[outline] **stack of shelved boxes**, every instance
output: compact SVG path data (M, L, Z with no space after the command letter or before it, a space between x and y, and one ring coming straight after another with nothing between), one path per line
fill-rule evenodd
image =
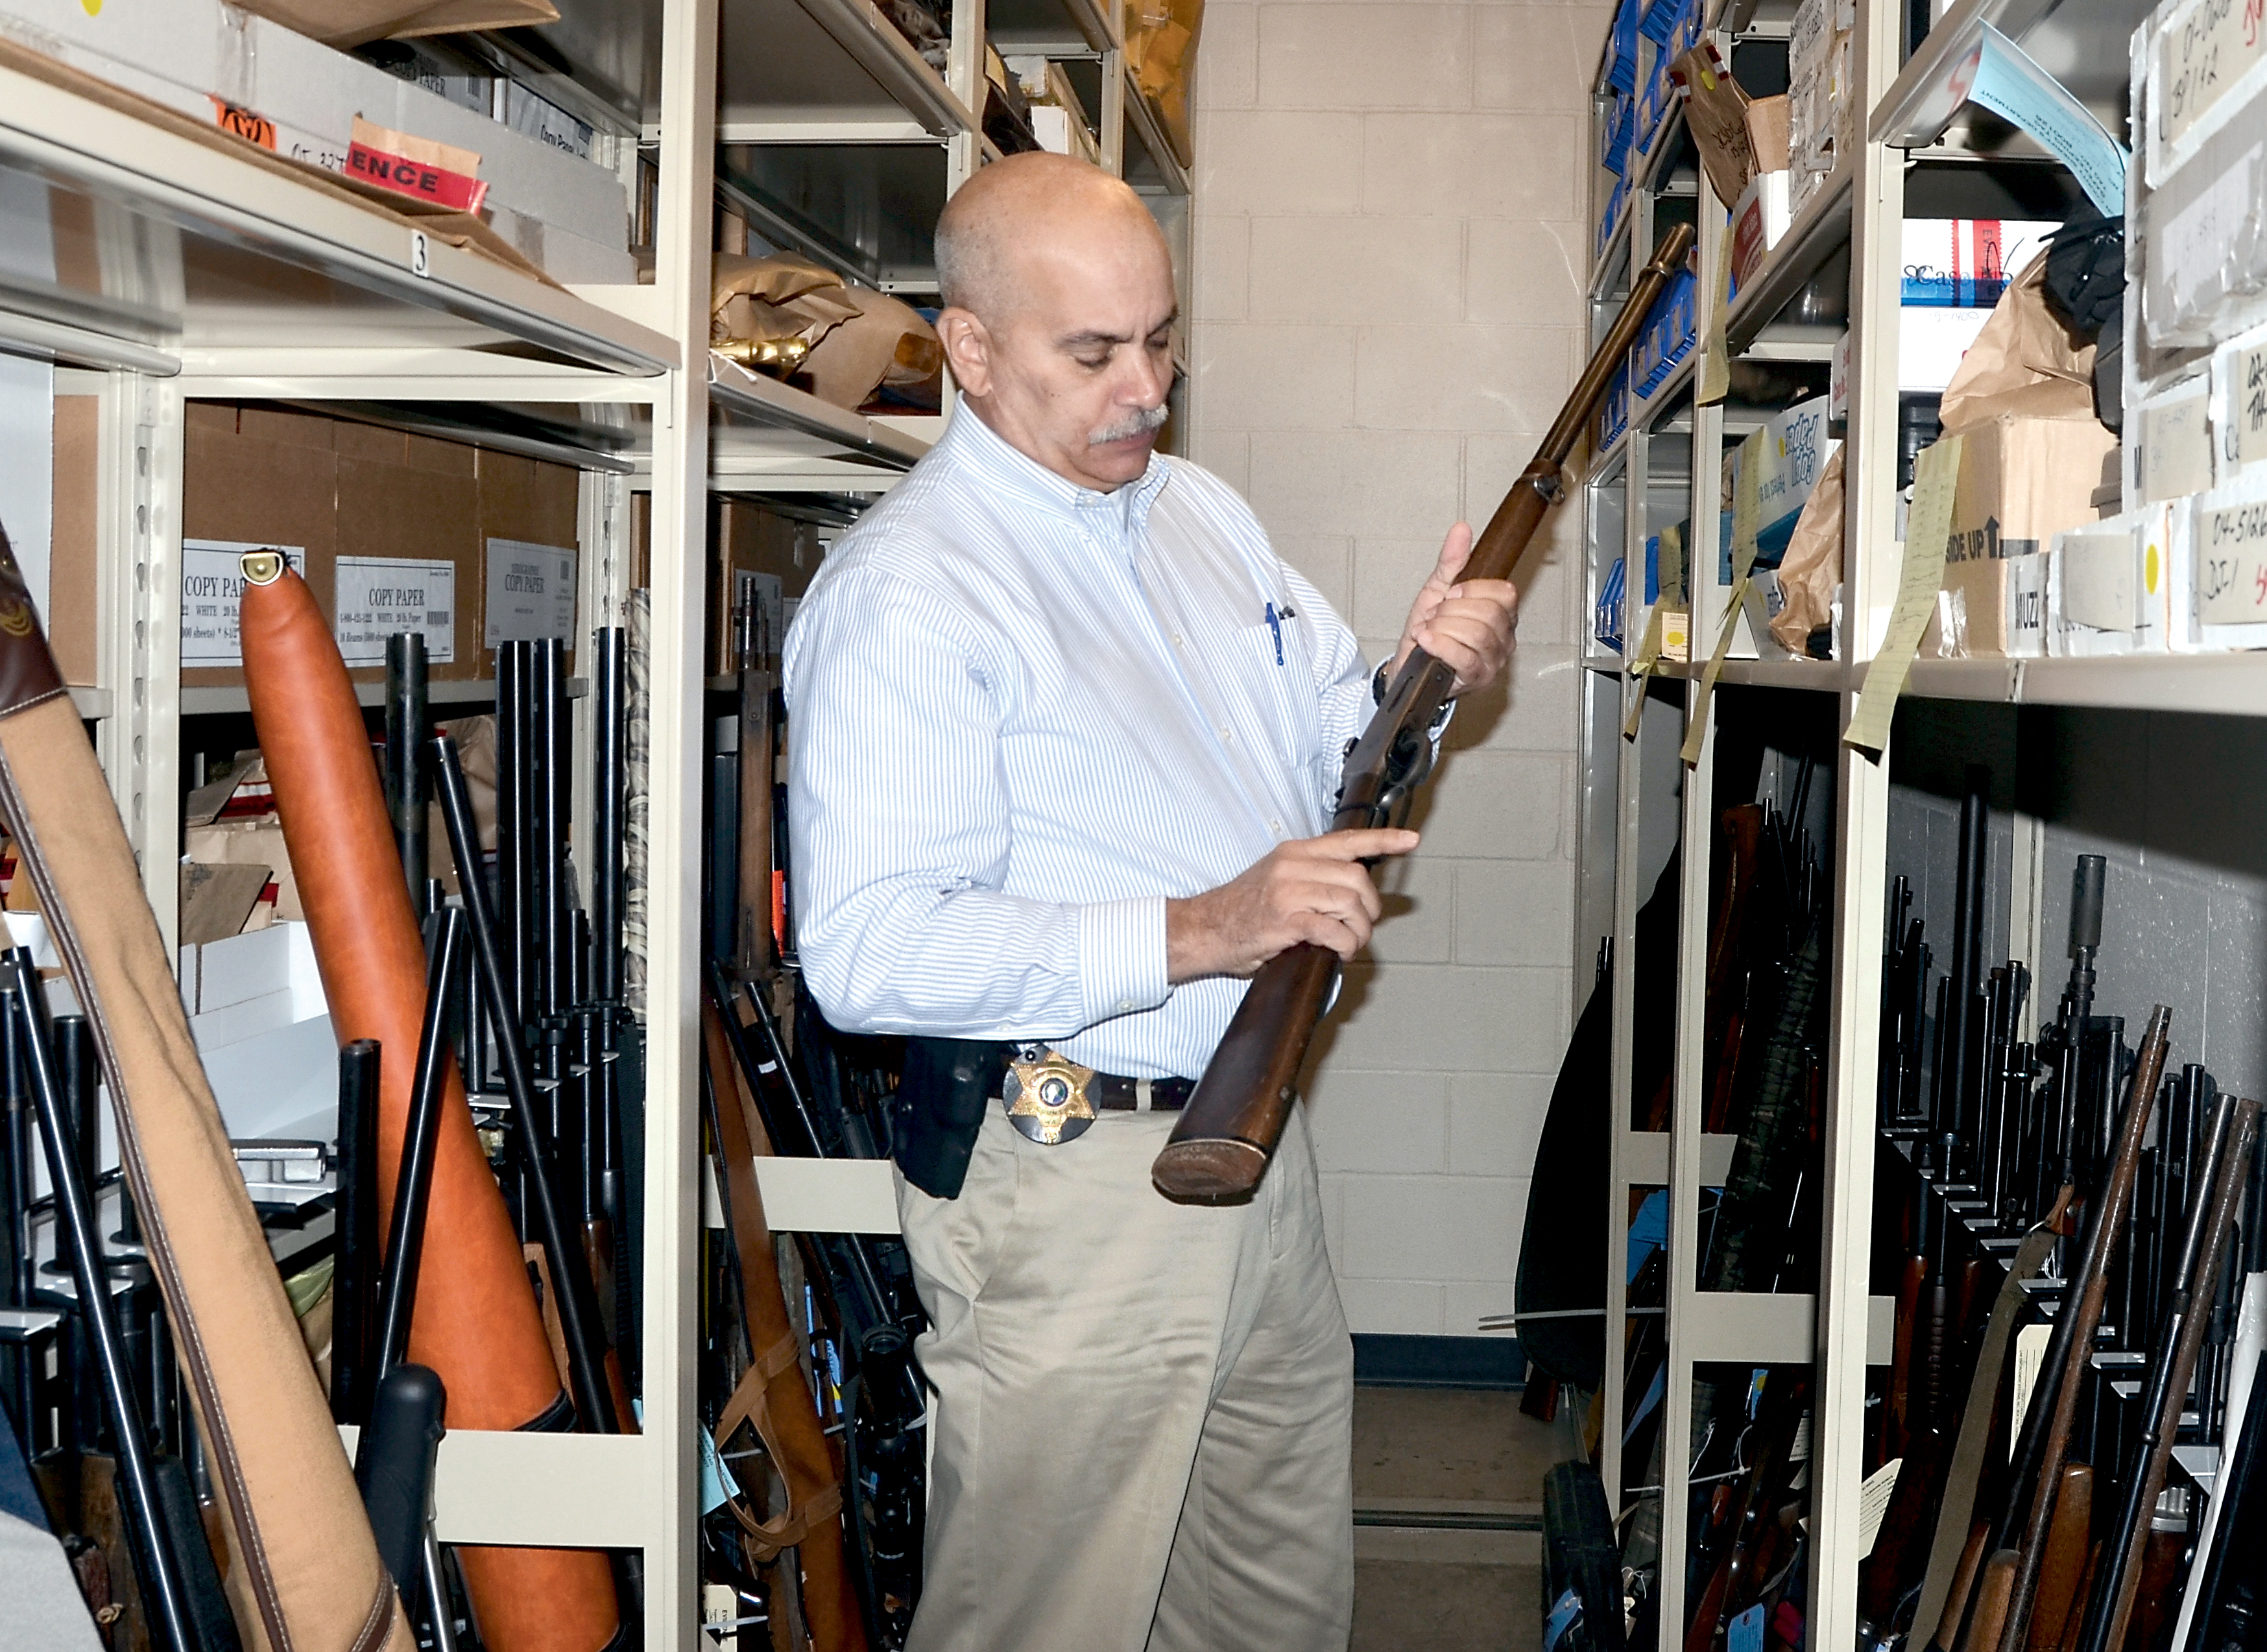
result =
M2199 0L2167 0L2132 37L2132 96L2138 152L2128 176L2123 512L2057 537L2048 569L2044 653L2073 657L2267 648L2267 238L2261 209L2267 180L2256 158L2267 130L2267 57L2243 40L2246 13ZM2215 76L2197 72L2210 58Z

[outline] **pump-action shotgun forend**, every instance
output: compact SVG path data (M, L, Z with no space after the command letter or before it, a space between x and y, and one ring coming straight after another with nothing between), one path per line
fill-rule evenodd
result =
M1153 1183L1166 1198L1193 1203L1230 1201L1249 1195L1259 1182L1282 1131L1310 1037L1338 975L1338 959L1325 948L1299 943L1262 966L1153 1169ZM1581 375L1538 449L1476 542L1462 576L1474 580L1507 578L1564 488L1561 469L1663 289L1684 268L1693 233L1691 225L1672 225L1634 279L1623 309ZM1429 731L1455 684L1453 670L1417 648L1398 670L1381 705L1346 759L1332 831L1398 826L1406 819L1414 792L1434 763Z

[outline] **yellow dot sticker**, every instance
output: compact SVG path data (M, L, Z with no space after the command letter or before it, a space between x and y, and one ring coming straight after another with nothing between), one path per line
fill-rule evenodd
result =
M86 14L91 17L99 15L104 0L79 0Z
M2153 540L2146 544L2145 554L2144 579L2145 590L2150 595L2155 594L2159 587L2160 559L2159 546Z

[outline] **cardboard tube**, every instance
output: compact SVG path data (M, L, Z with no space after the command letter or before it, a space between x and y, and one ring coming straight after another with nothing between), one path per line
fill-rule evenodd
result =
M377 1039L389 1056L380 1063L378 1197L382 1221L390 1218L423 1010L426 961L364 721L329 626L305 584L275 555L249 554L240 617L245 675L253 717L338 1039ZM516 1429L548 1424L564 1406L560 1380L507 1208L481 1150L454 1063L446 1076L408 1358L442 1377L451 1431ZM599 1652L618 1633L618 1607L608 1560L596 1551L461 1548L459 1555L485 1644L496 1652Z

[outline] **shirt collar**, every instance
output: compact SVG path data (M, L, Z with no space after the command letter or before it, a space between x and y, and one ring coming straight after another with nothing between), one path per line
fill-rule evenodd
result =
M1108 494L1067 481L1012 446L967 405L964 395L957 395L955 411L938 452L988 485L1009 491L1082 523L1097 519L1119 525L1130 532L1145 525L1148 509L1170 476L1170 460L1153 452L1144 475Z

